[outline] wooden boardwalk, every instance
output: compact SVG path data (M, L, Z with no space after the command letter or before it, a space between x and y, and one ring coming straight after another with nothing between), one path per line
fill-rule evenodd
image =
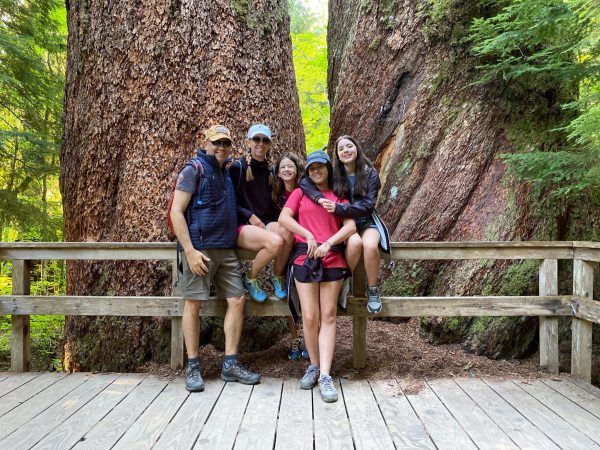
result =
M114 374L0 373L0 449L164 449L168 448L223 449L414 449L418 448L441 449L585 449L600 448L600 389L567 378L537 380L525 383L517 381L498 381L471 378L424 381L420 392L403 395L402 380L372 381L337 380L340 401L333 404L323 404L317 391L301 391L294 380L268 379L254 387L208 379L205 393L187 394L181 377L172 381L142 374Z

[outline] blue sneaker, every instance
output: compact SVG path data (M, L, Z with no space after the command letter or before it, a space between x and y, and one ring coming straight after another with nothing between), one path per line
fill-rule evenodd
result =
M336 402L338 399L338 395L333 383L332 377L328 375L321 375L318 381L319 386L322 399L324 402L329 403Z
M285 277L281 276L275 276L272 270L269 275L269 278L272 284L274 289L274 293L277 298L284 301L287 297L286 282Z
M307 348L305 345L302 350L302 355L301 355L303 359L308 360L310 359L309 353Z
M305 390L309 390L316 386L319 379L320 372L318 366L314 365L309 365L307 370L303 377L299 380L299 384L300 388Z
M248 278L244 273L242 277L244 286L248 292L252 300L256 302L263 302L267 299L267 295L260 286L257 278L252 279Z
M292 340L292 343L290 351L288 354L288 359L294 361L298 360L301 357L302 353L302 342L301 338L297 338Z

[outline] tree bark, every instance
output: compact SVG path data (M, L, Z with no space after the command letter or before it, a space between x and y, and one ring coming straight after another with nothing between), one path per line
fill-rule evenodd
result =
M498 156L515 150L507 136L508 121L499 94L489 87L474 87L475 74L471 58L453 39L459 27L467 27L473 15L482 13L476 3L448 2L446 14L455 20L446 22L444 30L433 30L426 18L431 2L397 1L382 0L370 2L331 0L328 33L329 51L329 94L332 105L330 143L343 134L354 135L377 165L382 182L378 206L394 241L527 240L551 237L552 231L540 235L540 219L529 216L528 186L515 182L507 183L504 164ZM506 276L512 264L504 261L490 262L469 261L445 263L427 262L419 263L398 261L394 267L384 271L384 293L388 295L451 295L498 294L507 284ZM520 324L527 337L489 337L469 341L472 350L496 356L503 356L526 351L535 337L535 319ZM426 329L448 340L464 340L470 333L470 320L460 320L449 330L447 320L427 322ZM515 270L520 277L510 294L535 289L536 270L520 264ZM515 331L513 323L507 329ZM346 29L349 33L340 40Z
M202 140L202 131L215 123L223 123L232 130L235 149L241 153L246 147L245 132L251 123L266 123L274 133L274 153L283 150L304 153L304 140L292 62L286 0L225 1L169 0L142 2L125 1L117 2L68 1L68 20L69 30L60 179L67 241L166 241L165 210L176 173ZM66 321L64 366L68 370L131 370L149 358L164 362L168 357L169 322L163 319L71 318ZM171 287L170 266L164 262L114 263L69 263L67 281L69 294L89 294L152 295L169 294Z

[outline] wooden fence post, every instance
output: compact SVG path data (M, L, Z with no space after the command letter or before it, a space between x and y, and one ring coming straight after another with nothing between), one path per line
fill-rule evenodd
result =
M182 326L182 317L171 317L171 369L179 369L184 367L184 342ZM177 260L172 260L172 296L181 296L181 289L177 282L178 276Z
M366 336L367 320L366 316L353 316L353 342L352 346L353 356L353 367L356 369L360 369L366 367L366 357L367 349ZM353 274L353 296L364 296L366 288L366 275L362 258Z
M591 382L592 331L592 323L586 320L573 317L572 322L572 337L571 374L587 382ZM580 296L593 300L593 266L591 262L575 259L573 263L573 295Z
M12 326L11 339L11 370L15 372L26 372L31 369L30 352L30 315L12 315L11 326ZM12 294L17 295L30 295L30 261L26 260L12 260Z
M559 374L558 324L559 326L559 317L539 316L539 323L540 367L544 368L549 372L555 374ZM557 259L546 259L541 261L539 269L539 296L558 295L558 278Z

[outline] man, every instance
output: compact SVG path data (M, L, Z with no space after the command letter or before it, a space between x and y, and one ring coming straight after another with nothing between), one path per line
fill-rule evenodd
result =
M182 323L188 359L186 370L186 390L193 392L204 390L198 351L199 343L199 316L201 301L208 301L211 282L215 285L218 298L225 298L228 304L224 322L225 353L221 376L224 381L238 381L245 384L256 384L260 382L260 374L251 372L238 361L237 354L244 318L244 289L235 248L237 235L236 204L234 189L225 162L231 153L232 141L229 130L224 125L214 125L205 132L207 150L199 150L196 159L188 162L179 174L170 215L178 242L178 251L182 250L183 273L182 282L182 294L185 301Z

